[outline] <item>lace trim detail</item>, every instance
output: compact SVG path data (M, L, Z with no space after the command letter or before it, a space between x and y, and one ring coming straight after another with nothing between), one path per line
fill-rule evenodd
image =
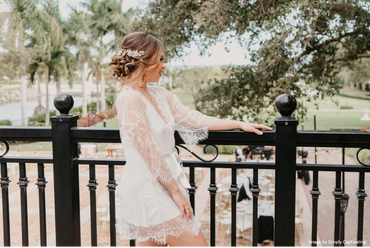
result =
M150 240L162 245L166 245L166 237L171 236L177 238L181 236L185 232L186 232L195 236L199 235L200 223L193 215L193 219L189 221L183 219L179 216L171 220L157 225L145 227L137 227L123 220L122 219L120 234L122 240L127 239L136 239L140 242L144 242Z
M176 126L175 128L179 133L181 137L188 146L190 150L201 141L208 138L208 131L209 127L213 125L218 119L216 118L207 116L195 110L191 110L186 106L182 105L176 96L176 100L174 104L173 111L174 117L176 121Z
M197 145L199 142L208 138L208 128L214 124L218 119L214 118L209 118L208 116L204 116L200 114L198 117L198 120L202 121L203 117L205 117L204 120L203 124L197 128L192 128L184 126L180 124L176 125L176 129L179 133L181 137L187 145Z

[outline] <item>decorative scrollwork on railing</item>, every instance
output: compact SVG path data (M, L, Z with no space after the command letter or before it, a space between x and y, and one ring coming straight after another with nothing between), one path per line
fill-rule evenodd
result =
M6 155L8 153L9 149L9 144L5 141L0 141L0 143L4 143L5 147L5 152L2 154L0 154L0 157L2 157ZM0 144L0 147L4 146Z
M182 145L179 145L179 144L175 146L176 150L177 150L178 154L180 153L178 147L176 146L178 146L184 149L193 155L200 160L204 162L211 162L215 160L218 156L219 153L218 150L217 146L216 146L212 144L208 144L204 146L203 151L206 155L207 154L206 149L209 146L211 146L215 148L216 149L216 153L215 157L210 160L206 160L202 158L196 154L186 147Z
M370 150L370 148L361 148L357 151L356 156L356 158L359 163L364 166L370 166L370 164L365 164L360 160L359 155L362 150ZM370 157L369 158L370 160Z

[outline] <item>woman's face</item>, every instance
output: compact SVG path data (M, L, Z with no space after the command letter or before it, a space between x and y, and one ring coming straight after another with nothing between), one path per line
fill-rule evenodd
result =
M157 65L157 66L152 69L151 70L147 72L146 77L146 81L151 82L158 82L160 78L162 75L162 71L165 67L164 63L163 62L163 50L161 53L160 61Z

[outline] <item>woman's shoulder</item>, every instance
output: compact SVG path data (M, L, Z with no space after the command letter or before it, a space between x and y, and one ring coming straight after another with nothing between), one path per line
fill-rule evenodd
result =
M170 93L165 87L159 86L151 86L149 87L163 93L170 94Z
M159 86L151 86L149 87L153 89L168 100L171 99L171 94L165 87Z
M131 102L136 102L141 101L141 98L138 93L135 92L135 90L126 89L122 89L117 95L116 99L116 103L125 100L129 100Z

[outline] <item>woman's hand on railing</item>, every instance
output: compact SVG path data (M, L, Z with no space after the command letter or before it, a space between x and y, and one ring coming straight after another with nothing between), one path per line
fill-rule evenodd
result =
M273 129L270 127L261 124L249 123L240 121L219 119L219 120L215 122L212 126L210 126L208 130L212 131L231 130L236 129L240 129L247 132L253 132L259 135L263 134L262 130L272 131Z
M243 130L244 131L249 132L253 132L259 135L261 135L263 134L262 130L272 131L273 129L270 127L260 124L250 123L240 122L241 128L239 128Z

